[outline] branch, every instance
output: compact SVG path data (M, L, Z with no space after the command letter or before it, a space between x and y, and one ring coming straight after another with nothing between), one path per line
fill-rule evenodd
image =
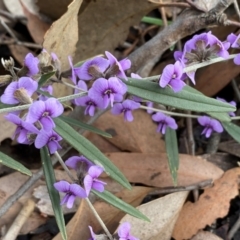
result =
M154 37L145 44L129 55L129 58L132 62L131 72L137 72L141 68L149 61L157 56L159 56L165 51L175 44L181 39L198 31L204 28L215 25L227 25L231 22L228 21L226 15L222 12L235 0L219 0L219 3L207 13L202 13L196 10L188 9L183 12L172 24L165 28Z

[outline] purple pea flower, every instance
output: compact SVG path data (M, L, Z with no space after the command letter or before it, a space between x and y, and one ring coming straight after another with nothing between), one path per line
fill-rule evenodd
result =
M59 149L61 149L61 147L59 143L58 142L62 140L62 137L57 134L57 133L52 130L46 131L42 129L38 134L35 140L35 147L39 149L47 145L48 148L50 153L52 154L56 152Z
M128 80L124 71L129 69L131 66L131 61L128 59L124 59L120 61L117 60L111 53L106 51L105 54L109 61L110 65L109 69L107 70L106 75L110 77L113 76L113 77L115 76L121 78L125 79L123 80Z
M183 71L181 63L178 60L174 65L172 64L167 65L164 69L159 82L160 87L165 88L168 84L172 88L174 92L178 92L182 90L182 88L186 85L183 81L182 79L183 75Z
M228 51L227 51L230 46L230 42L222 42L210 32L206 33L203 33L198 35L194 35L194 37L190 40L186 42L184 47L183 52L179 52L179 51L174 54L175 59L179 60L185 67L197 64L202 62L207 61L215 57L222 57L226 59L227 59L229 55ZM195 83L195 74L196 70L189 72L186 73L193 83L194 85Z
M111 114L117 115L123 113L124 113L124 117L125 121L129 121L130 123L134 119L131 111L140 108L141 104L132 100L126 99L128 100L123 101L122 103L118 103L114 104L114 105L111 111L113 113Z
M84 184L87 195L88 196L92 188L100 192L103 192L104 190L104 185L106 185L106 183L98 179L99 175L100 176L104 169L101 167L96 165L89 167L88 173L85 177L84 180Z
M77 75L79 79L84 80L96 80L96 79L104 77L104 75L103 73L105 72L109 65L109 61L106 59L102 57L95 57L95 58L88 60L84 63L83 64L82 66L75 70L75 72Z
M231 45L232 48L239 49L240 47L240 33L238 36L232 33L229 36L228 34L227 40ZM240 54L236 54L238 55L233 59L235 60L233 60L236 65L240 65Z
M130 223L126 222L123 223L119 226L118 231L119 240L139 240L139 239L131 235L130 232L131 227Z
M14 114L10 113L4 117L9 121L17 125L16 131L12 137L13 140L16 136L18 142L24 144L31 144L34 140L29 139L28 136L28 135L33 134L37 135L39 132L39 131L33 124L23 121L21 118Z
M38 68L39 60L36 56L35 58L32 53L28 53L25 58L24 61L24 65L27 69L28 71L26 75L30 77L36 75L39 71L39 66Z
M71 184L66 181L62 181L64 180L54 183L54 186L57 191L61 192L66 193L66 194L62 200L61 203L61 205L66 204L67 208L72 208L76 197L85 198L87 197L86 194L85 190L82 187L75 183Z
M88 96L84 96L79 98L78 97L75 101L75 103L77 106L81 106L86 107L84 113L86 115L90 115L91 117L94 116L95 112L95 109L98 108L103 108L103 103L100 98L100 101L98 101L95 99L93 99Z
M87 170L92 166L94 166L94 164L89 160L82 155L80 156L73 156L69 158L65 161L65 164L69 167L76 170L82 165L82 163L87 165Z
M209 138L211 135L213 131L215 131L219 133L223 132L223 128L220 122L207 116L202 116L197 119L200 125L204 126L204 129L201 134L206 136L206 138Z
M30 78L28 77L22 77L17 81L15 81L9 84L7 88L5 89L4 93L1 97L1 102L7 104L13 104L22 103L26 104L27 103L31 103L32 101L31 97L33 93L37 90L38 86L38 83Z
M82 80L79 80L76 86L80 89L74 89L74 94L76 94L80 92L87 92L88 90L87 84ZM79 105L76 103L78 102L77 99L75 99L72 101L75 105Z
M48 86L41 87L40 89L41 91L49 93L51 96L53 93L53 89L52 85L48 85ZM49 97L46 96L41 94L39 96L39 100L46 101Z
M168 127L169 127L173 129L177 129L178 127L176 123L175 119L160 112L158 112L152 115L153 122L154 121L158 123L157 132L162 132L160 133L165 134L167 126Z
M154 104L154 103L149 101L147 102L146 103L147 107L152 108L153 108ZM147 109L147 112L148 114L152 114L154 111L150 109Z
M127 89L126 85L119 80L119 79L115 77L112 77L107 80L103 78L98 79L93 83L92 87L89 91L88 96L92 99L98 101L102 101L103 107L103 108L107 108L107 107L110 103L112 107L114 101L118 102L122 101L124 93L125 94L127 90Z
M236 107L236 102L234 101L227 102L225 99L217 97L216 99L222 102L228 103L233 106ZM229 114L228 112L229 116L233 117L237 115L233 112L229 112Z
M51 119L59 116L63 113L63 109L64 110L62 105L57 99L53 98L50 98L45 101L39 100L40 101L36 101L30 106L28 114L26 118L27 121L31 123L34 123L39 120L43 127L46 131L50 130L55 127L55 124L53 120Z

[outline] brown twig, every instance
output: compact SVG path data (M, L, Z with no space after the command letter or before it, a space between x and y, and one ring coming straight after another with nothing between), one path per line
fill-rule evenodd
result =
M40 49L44 48L42 46L42 45L37 44L28 42L23 42L18 40L12 39L5 40L1 39L0 42L0 44L5 45L19 45L31 48Z
M160 189L155 190L152 192L148 194L150 195L154 195L165 194L177 192L182 191L190 191L200 189L211 185L213 180L209 179L208 180L202 181L196 184L194 184L187 186L168 187L167 187Z
M193 34L197 31L204 28L211 26L218 25L227 25L227 17L223 12L229 5L233 3L233 0L219 0L219 2L216 7L215 7L207 13L201 13L198 11L190 9L185 10L173 23L164 29L160 32L154 37L142 46L140 47L131 54L130 54L129 58L132 62L132 66L130 71L135 72L139 69L143 67L147 62L155 57L160 55L181 39L189 35Z
M164 3L161 3L157 1L152 0L148 0L149 2L159 5L158 7L172 7L187 8L191 8L191 5L187 3L178 2L166 3L168 2Z

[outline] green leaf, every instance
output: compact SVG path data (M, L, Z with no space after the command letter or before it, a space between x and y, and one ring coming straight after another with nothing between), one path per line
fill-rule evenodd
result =
M177 140L176 131L168 127L167 127L165 136L166 150L168 159L168 163L173 182L176 187L177 184L177 173L179 166L179 160L178 145Z
M57 72L54 71L52 72L48 72L50 73L43 74L38 82L38 88L40 89L53 75Z
M13 104L5 104L0 102L0 109L8 108L16 106L16 104L12 105Z
M150 220L143 214L138 210L122 200L117 197L111 193L105 190L103 191L105 192L99 192L93 189L91 191L95 194L100 198L109 203L115 207L127 213L128 214L140 219L150 222Z
M152 17L144 16L141 21L142 22L155 25L162 26L163 26L163 22L162 19ZM172 22L173 21L168 21L168 24L171 24Z
M11 168L16 170L20 172L29 176L32 176L32 172L21 164L21 163L18 162L7 155L1 152L0 153L0 163Z
M235 108L231 105L205 96L201 94L197 94L193 92L189 91L190 86L185 86L180 92L174 93L171 88L168 87L163 89L159 87L158 83L151 82L143 80L129 78L129 81L124 81L128 88L128 93L135 95L154 102L184 110L189 110L199 112L207 112L210 116L213 113L211 112L218 113L218 120L220 117L222 121L229 121L230 118L226 119L226 114L221 115L221 111L225 113L235 111Z
M71 117L63 116L63 115L59 117L60 119L69 124L75 126L82 128L89 131L100 135L105 137L112 138L112 136L110 134L99 129L94 127L93 126L80 121L72 118Z
M96 164L101 165L104 167L106 173L110 175L112 178L121 184L125 187L131 190L131 186L125 177L115 165L97 148L88 140L77 132L70 126L59 118L55 118L54 120L56 125L55 129L57 133L61 135L65 140L77 150L82 153L85 157L92 161Z
M65 240L67 239L67 235L66 230L64 218L61 205L60 204L60 197L59 192L55 189L53 184L56 182L54 170L52 164L52 163L47 147L44 147L40 149L41 159L44 173L47 186L49 195L51 200L52 206L56 220L59 229L61 233L63 239Z
M236 125L231 122L222 122L222 124L224 128L228 133L230 135L239 143L240 143L240 127Z

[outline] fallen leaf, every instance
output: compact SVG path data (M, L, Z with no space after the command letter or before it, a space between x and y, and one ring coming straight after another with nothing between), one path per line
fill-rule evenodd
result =
M79 27L79 40L77 44L77 48L76 53L74 58L76 62L89 58L96 55L104 53L106 50L111 52L121 43L125 40L129 31L129 27L139 23L142 17L158 6L147 1L129 0L114 1L116 0L110 0L107 2L104 0L99 0L97 1L91 1L80 14L78 19Z
M92 226L95 233L97 233L102 230L101 226L100 226L95 217L92 213L86 201L82 201L82 202L78 210L74 216L67 225L67 230L68 240L72 240L87 239L90 237L90 233L87 226ZM121 218L125 215L122 211L106 203L107 202L98 201L93 204L96 210L109 230L113 233L117 227ZM152 190L152 188L140 187L133 187L131 191L124 189L118 193L116 195L126 202L134 206L138 206L142 201L145 196ZM60 233L52 240L62 240Z
M228 171L219 179L215 181L213 187L205 189L203 194L200 197L198 201L194 203L188 202L185 204L180 214L175 226L173 234L173 238L177 240L189 239L201 229L203 229L206 225L210 225L218 218L222 218L226 216L229 210L230 204L230 200L238 195L238 185L240 172L240 168L235 168Z
M27 27L28 29L30 34L35 42L39 44L42 44L43 42L44 35L49 28L50 26L49 24L40 19L39 15L37 15L31 12L25 5L22 1L24 0L21 0L20 2L23 9L23 11L27 19Z
M156 132L157 125L153 122L150 115L146 112L142 110L138 110L133 112L134 118L134 122L128 122L124 121L123 116L118 116L112 115L110 111L109 111L99 118L94 125L98 128L107 132L111 134L113 138L109 138L105 140L110 142L122 150L134 152L153 153L160 153L165 152L165 144L161 137L162 135Z
M0 141L1 143L4 139L8 138L12 138L13 135L16 129L16 125L12 123L5 119L5 117L3 117L7 114L0 114L0 126L1 124L0 133Z
M240 153L239 142L238 144L235 140L232 140L228 141L222 142L218 145L218 149L224 152L226 152L238 157L240 157Z
M159 154L155 154L127 153L122 152L118 153L106 153L106 156L110 158L113 163L119 168L130 182L137 183L142 183L149 186L160 187L164 187L173 186L173 184L167 161L167 154L163 153ZM211 163L208 162L200 157L192 156L190 155L180 154L180 163L178 173L178 185L183 186L194 184L209 179L217 179L221 177L223 173L221 169Z
M38 7L40 12L42 13L53 20L55 20L61 17L67 10L68 5L73 1L71 0L50 0L52 1L46 0L37 0L36 4Z
M34 53L29 50L29 49L24 46L12 44L8 45L9 48L13 57L14 57L21 66L23 66L23 62L25 57L28 53Z
M172 232L180 211L186 199L188 192L179 192L170 194L163 197L139 206L136 208L149 218L151 222L147 222L133 217L127 214L121 221L121 223L125 222L129 222L131 225L131 234L136 237L143 240L167 240L171 239Z
M223 240L223 239L210 232L204 231L199 231L195 236L190 239L193 240Z
M82 3L82 0L74 0L68 7L67 11L62 17L52 24L52 25L45 35L44 39L43 46L47 51L56 53L61 63L62 70L66 70L70 68L69 67L68 56L73 56L75 52L76 46L78 39L78 14L80 7ZM61 35L61 41L58 40Z

